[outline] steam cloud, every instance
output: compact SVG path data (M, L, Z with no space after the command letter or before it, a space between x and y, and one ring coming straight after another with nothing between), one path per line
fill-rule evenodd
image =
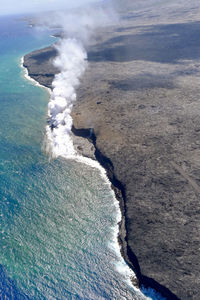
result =
M51 15L51 26L62 28L63 34L63 38L55 46L57 50L58 54L53 64L61 71L55 77L52 84L53 88L48 108L49 126L46 127L47 137L46 149L54 157L61 156L67 158L74 157L76 154L71 137L72 120L71 115L73 104L76 100L76 89L80 83L80 79L84 72L87 66L87 54L84 46L87 46L90 39L96 28L109 23L111 19L110 14L106 13L98 7L98 9L87 9L78 13L70 14L56 13ZM42 23L48 26L49 18L43 18ZM112 20L114 15L112 13Z
M76 101L76 93L75 89L79 84L79 79L83 74L85 70L87 64L86 59L87 59L87 55L81 43L75 39L70 38L64 39L58 44L56 46L58 53L58 55L53 64L62 71L54 77L53 85L53 89L48 107L48 112L50 120L51 126L47 128L47 137L51 144L51 151L54 156L62 156L67 157L75 155L75 152L71 138L72 119L70 114L73 106L74 101Z

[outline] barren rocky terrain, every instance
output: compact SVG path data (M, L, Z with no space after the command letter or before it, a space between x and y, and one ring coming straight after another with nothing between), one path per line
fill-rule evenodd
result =
M152 1L152 5L140 7L129 5L128 9L120 9L120 19L115 26L100 30L96 34L96 39L89 49L88 56L89 64L78 91L78 100L73 109L74 128L79 129L91 128L93 132L92 138L96 145L98 158L108 169L111 180L122 192L121 207L123 211L125 231L121 231L123 253L127 261L136 271L140 285L152 286L159 291L168 299L199 300L200 276L200 118L200 5L195 1L191 4L181 1L174 1L167 4L163 1ZM50 87L55 70L51 65L51 60L56 54L52 47L25 56L25 63L30 75L44 85ZM79 131L78 134L87 136L87 131Z

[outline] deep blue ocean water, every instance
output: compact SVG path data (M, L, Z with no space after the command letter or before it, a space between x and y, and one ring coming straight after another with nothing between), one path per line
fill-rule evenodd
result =
M117 209L114 204L113 197L110 187L102 178L98 170L71 160L58 159L52 160L42 151L42 146L45 132L47 105L49 96L46 90L34 85L24 78L24 72L20 65L20 58L30 51L44 47L54 42L49 32L39 31L28 26L27 22L9 17L0 17L0 24L0 299L146 299L140 292L134 290L126 281L122 274L116 270L116 266L120 266L119 258L112 246L112 242L116 220Z

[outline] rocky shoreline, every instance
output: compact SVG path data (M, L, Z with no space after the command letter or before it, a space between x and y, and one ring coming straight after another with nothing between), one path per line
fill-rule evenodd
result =
M118 240L120 247L122 257L124 258L126 262L136 275L136 278L132 278L133 286L140 288L152 288L156 291L161 295L167 299L178 300L179 298L174 294L166 287L161 285L153 279L145 276L141 273L141 271L138 260L136 256L128 245L126 239L127 235L126 222L126 214L125 207L126 195L126 191L124 185L116 178L112 161L108 158L103 155L96 145L96 137L93 131L91 135L91 128L85 129L76 129L73 125L72 129L73 137L73 141L76 136L81 137L87 140L94 145L94 158L90 154L90 150L86 155L86 156L94 159L95 158L107 172L107 175L111 183L112 189L114 190L116 198L119 202L122 218L119 227ZM85 154L77 149L80 154L85 156Z
M97 32L96 39L91 46L88 54L89 66L82 80L78 93L78 100L72 111L74 123L73 131L76 136L75 147L86 156L94 157L94 152L97 159L107 171L120 204L123 217L120 232L123 256L136 273L140 286L152 287L168 299L199 300L199 250L200 206L199 202L200 192L200 143L199 103L200 85L200 44L199 40L200 28L198 20L200 13L199 5L193 3L193 7L168 6L163 14L163 7L156 7L135 11L129 10L121 15L121 22L114 27ZM41 84L50 87L54 74L58 72L51 64L52 59L56 54L54 49L50 47L25 55L24 66L28 69L29 75ZM92 141L95 147L90 147Z
M144 277L141 273L140 267L137 258L130 248L128 248L126 238L127 234L126 231L125 206L126 193L123 184L116 178L113 165L111 160L103 155L96 145L96 137L93 128L81 128L77 129L73 124L72 131L72 137L74 146L77 152L81 155L97 160L106 171L112 187L115 193L116 198L119 202L122 218L119 227L118 241L121 248L121 254L131 269L133 269L137 277L133 279L133 284L137 287L153 288L154 289L168 299L179 299L166 288L153 281L149 281L149 279ZM41 85L51 89L54 76L58 71L52 64L52 59L56 56L56 52L53 47L49 47L37 50L26 55L24 58L23 66L28 70L28 75ZM39 58L41 54L42 59Z

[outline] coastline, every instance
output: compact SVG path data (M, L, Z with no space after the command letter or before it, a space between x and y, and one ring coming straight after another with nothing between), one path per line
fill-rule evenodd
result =
M178 300L178 298L166 288L160 285L153 280L149 280L142 275L137 258L128 246L126 239L127 235L125 211L126 211L125 205L126 193L125 188L115 175L113 165L111 160L103 155L96 145L96 137L92 128L76 129L73 124L72 129L72 139L76 151L78 155L69 157L66 159L71 159L81 163L86 164L99 170L103 179L110 187L113 192L113 197L114 205L120 209L116 217L117 221L117 231L114 228L113 249L118 257L122 261L119 261L120 265L117 271L123 275L125 282L137 291L143 293L142 289L146 289L147 295L152 294L152 297L163 297L163 299ZM47 89L50 94L51 92L51 88L42 84L29 75L29 69L23 64L22 66L25 71L26 79L32 81L32 83L43 88ZM87 145L93 145L94 149ZM24 62L24 56L21 61ZM37 50L38 53L41 50Z
M101 153L96 144L96 137L93 128L84 128L76 129L73 124L72 131L73 135L72 140L73 140L75 149L81 156L77 157L73 156L67 158L84 163L99 169L104 179L111 187L114 193L113 199L116 200L120 210L121 217L118 221L118 230L115 235L116 240L117 250L119 249L120 255L127 265L130 271L128 276L122 272L128 284L130 285L139 292L143 289L147 290L147 294L152 293L153 297L158 293L158 297L161 297L172 300L178 300L180 299L166 287L161 285L153 279L147 277L142 274L138 260L135 254L127 244L126 212L126 204L125 206L126 193L124 185L118 180L115 174L112 161ZM35 76L30 75L27 64L23 65L23 69L26 70L28 81L29 79L35 84L46 89L50 92L51 90L49 83L49 79L47 86L41 83L34 78ZM41 50L42 53L52 51L52 46L43 49L34 51L33 54L39 55ZM92 154L88 147L88 143L93 145ZM24 56L24 57L32 55L32 52ZM82 143L79 138L87 142ZM93 159L94 165L90 164ZM87 150L84 152L83 146ZM78 140L76 140L77 136ZM152 289L152 291L148 290Z
M125 188L121 182L116 178L113 167L112 161L108 158L103 155L96 145L96 137L94 131L91 135L91 128L76 129L73 124L72 130L73 134L84 138L89 140L93 144L95 148L95 155L96 159L106 172L106 176L108 179L112 189L114 193L114 197L117 201L117 205L118 205L120 209L121 217L118 223L117 241L121 255L124 260L129 267L132 272L132 277L130 272L128 283L133 286L137 290L143 292L146 290L147 294L144 294L148 297L151 294L153 298L159 299L180 300L179 298L168 289L160 284L154 280L145 276L141 273L140 266L138 260L136 256L128 245L126 240L127 236L126 222L125 211L126 211L125 206L126 193Z
M89 68L83 76L78 92L78 99L73 108L72 115L74 126L73 130L86 140L92 138L100 159L107 169L108 175L121 190L116 189L116 194L121 200L121 208L124 214L123 225L125 230L122 234L125 248L123 255L137 271L139 285L153 288L168 299L198 300L199 272L198 259L199 193L195 187L200 183L198 159L199 155L199 92L199 53L200 45L197 37L199 33L199 22L190 21L191 12L189 8L182 14L180 9L179 20L174 7L163 22L163 13L159 11L160 16L155 18L154 9L144 14L139 14L140 20L138 25L137 14L125 13L123 23L113 28L109 28L104 32L97 32L98 40L92 46L88 54ZM53 50L49 48L28 55L26 63L33 76L49 86L52 73L49 62Z
M43 85L42 85L32 77L30 76L29 75L28 70L25 66L24 68L24 57L23 55L20 59L20 67L22 70L24 74L23 73L23 77L29 81L31 81L34 85L44 89L47 91L48 91L49 95L51 93L51 89Z
M102 178L107 185L109 185L112 192L113 202L117 210L116 221L116 228L112 228L113 232L113 240L109 242L118 259L116 268L118 272L122 274L126 283L132 287L137 291L140 292L138 282L133 265L131 263L129 260L127 261L124 254L125 232L125 221L123 212L122 208L123 204L123 198L121 189L119 187L121 183L116 184L117 180L112 180L115 176L113 172L112 179L109 175L109 170L104 165L104 161L108 161L101 154L96 147L94 135L92 134L90 129L82 131L83 130L76 130L72 125L72 140L74 144L76 155L69 156L67 158L87 165L98 170L100 173ZM52 89L42 84L29 75L28 68L24 66L24 55L20 61L20 66L24 73L24 78L30 81L35 85L45 89L50 94ZM92 144L94 148L88 147L88 144ZM85 146L85 150L81 148ZM85 141L83 144L83 140Z

